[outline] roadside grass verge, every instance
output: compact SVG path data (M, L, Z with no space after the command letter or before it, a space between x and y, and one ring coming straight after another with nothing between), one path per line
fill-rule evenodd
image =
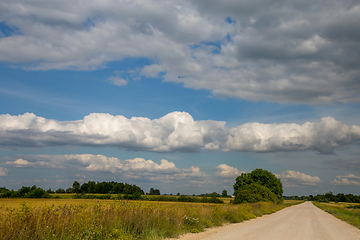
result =
M104 200L68 199L50 199L34 201L22 200L21 205L9 207L10 203L13 199L9 199L8 205L0 205L0 239L161 239L175 237L188 232L200 232L209 227L220 226L227 223L235 223L272 213L294 203L277 204L267 203L243 204L234 205L228 204L190 203L168 202L157 202L116 200Z
M325 211L331 214L337 218L342 220L360 229L360 204L352 203L335 203L329 202L331 203L325 203L313 202L315 206L316 206Z

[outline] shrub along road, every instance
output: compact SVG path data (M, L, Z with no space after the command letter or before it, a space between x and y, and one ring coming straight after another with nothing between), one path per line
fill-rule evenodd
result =
M210 229L204 232L195 234L187 234L179 238L182 240L197 240L204 239L209 240L228 239L255 240L259 239L263 240L292 239L311 240L315 239L320 240L338 240L340 239L355 240L360 240L360 230L338 219L314 206L311 202L306 202L302 204L286 208L278 212L244 222L235 224L232 224L222 227Z

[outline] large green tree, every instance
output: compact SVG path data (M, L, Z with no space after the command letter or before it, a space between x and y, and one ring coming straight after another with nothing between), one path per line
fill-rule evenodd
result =
M237 177L234 186L235 202L242 202L267 201L274 202L281 202L283 198L282 196L283 192L282 184L280 180L272 173L266 170L260 169L256 169L250 173L243 173ZM273 194L275 196L274 200ZM272 194L268 193L271 192Z
M248 185L244 185L242 188L235 192L235 198L234 203L243 203L270 202L275 202L273 203L279 202L279 201L276 195L267 188L267 187L253 183Z
M81 193L80 184L79 182L75 181L74 182L72 188L73 188L73 192L76 193Z

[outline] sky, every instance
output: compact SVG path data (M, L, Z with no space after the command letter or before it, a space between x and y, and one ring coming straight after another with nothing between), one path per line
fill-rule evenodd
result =
M0 186L16 190L24 186L36 185L45 189L69 188L73 182L104 181L125 182L138 185L146 192L151 188L159 189L162 194L195 194L227 191L232 194L235 177L258 168L265 169L275 174L282 182L285 195L314 195L328 192L360 194L360 2L352 0L250 0L174 0L170 1L156 0L32 0L0 0Z

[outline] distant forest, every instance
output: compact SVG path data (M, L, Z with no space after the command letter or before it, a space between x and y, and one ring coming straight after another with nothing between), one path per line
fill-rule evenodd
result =
M302 197L296 196L284 196L284 199L287 200L305 200L309 201L328 202L343 202L356 203L360 203L360 195L347 194L339 193L335 195L334 196L333 192L328 192L326 193L321 195L319 194L315 196L311 195L307 196L300 196Z
M81 185L79 182L75 181L72 186L66 189L67 190L60 188L55 191L50 189L46 190L46 191L34 185L31 187L23 187L16 191L8 189L4 187L0 187L0 198L19 198L23 197L28 198L50 198L50 193L69 193L84 194L88 193L97 194L130 194L128 195L136 194L143 195L144 191L140 187L126 183L110 182L98 182L90 181Z
M16 191L7 189L6 187L0 187L0 198L51 198L50 193L65 193L86 194L120 194L129 195L127 199L140 199L140 195L145 195L144 191L138 186L126 183L120 183L112 181L110 182L98 182L90 181L81 185L79 182L75 181L72 186L66 189L67 190L60 188L54 191L50 189L45 190L34 185L31 187L23 187ZM284 200L300 200L324 202L339 202L360 203L360 195L347 194L339 193L335 195L330 191L324 194L304 196L283 196ZM225 189L221 195L216 192L196 195L203 197L203 202L207 202L206 197L210 197L214 198L221 197L229 197ZM160 195L160 190L151 188L149 193L146 193L146 195ZM159 201L173 201L176 199L156 199ZM184 195L181 195L182 198L178 201L184 201ZM110 199L110 195L105 197ZM197 201L194 199L189 199L192 201ZM176 196L180 196L179 192ZM103 198L99 196L96 198ZM150 199L155 200L156 198Z
M40 188L35 185L31 187L23 187L16 191L8 189L4 187L0 187L0 198L62 198L57 195L49 195L52 193L70 193L75 194L70 197L77 199L115 199L122 200L120 199L136 200L159 201L191 202L212 203L225 203L216 197L221 195L215 193L211 194L211 198L207 198L206 196L202 196L202 198L188 197L178 193L178 197L174 197L162 195L160 197L160 190L151 188L149 193L146 193L146 195L159 195L157 196L147 197L141 195L145 195L144 191L138 186L125 183L109 182L98 182L90 181L81 185L76 180L71 187L65 190L60 188L55 191L50 189L46 190ZM112 196L112 194L117 194L117 196ZM222 193L226 193L226 190Z

